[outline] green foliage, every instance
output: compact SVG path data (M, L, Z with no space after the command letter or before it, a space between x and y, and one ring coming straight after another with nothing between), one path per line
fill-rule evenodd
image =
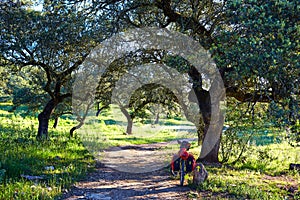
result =
M135 25L140 26L151 25L170 28L192 36L212 52L218 67L223 76L228 95L237 99L243 103L230 102L226 122L230 127L223 135L221 146L221 157L223 162L232 163L239 169L251 169L251 172L241 171L242 178L236 180L214 169L209 184L205 183L202 187L213 192L228 192L238 198L285 198L287 194L285 190L280 192L277 187L263 183L255 184L255 180L261 181L259 172L274 174L285 172L290 162L299 162L299 100L299 50L300 46L299 9L298 1L294 0L289 1L275 0L266 1L258 0L203 1L195 5L194 1L157 1L156 5L148 1L143 2L95 1L91 2L91 7L86 8L78 1L44 1L43 11L34 11L30 3L20 4L9 0L0 2L0 27L1 31L0 42L0 95L11 93L14 106L38 102L37 109L50 97L60 101L62 97L71 96L71 74L78 69L79 65L92 48L115 31L122 30ZM78 140L68 140L58 132L52 131L51 141L37 143L34 139L35 122L28 118L21 118L18 113L10 113L6 112L12 105L5 105L6 111L1 111L0 142L0 179L5 183L0 186L0 198L41 199L50 199L73 181L71 177L76 176L87 169L83 155L88 156ZM147 63L160 61L161 52L141 51L130 54L114 62L104 75L104 81L100 85L97 98L102 105L110 104L111 92L117 81L130 67ZM109 127L101 121L100 127L107 141L104 145L141 144L175 139L175 135L171 131L161 132L154 137L122 136L123 129L118 126L118 120L107 118L105 122L116 122ZM190 69L189 63L179 57L167 57L162 60L167 64L171 65L181 73L187 73ZM21 173L44 174L46 179L32 188L33 183L25 180L19 181ZM70 97L67 102L56 110L64 112L70 110ZM62 121L63 134L67 134L67 129L73 122ZM296 148L287 145L282 137L282 128L286 129L288 142ZM42 168L46 165L55 165L55 171L47 172ZM18 71L18 77L7 78L11 69ZM133 115L146 116L145 110L134 110ZM176 124L175 119L168 119L165 124ZM167 104L172 106L176 100L171 99ZM18 110L30 111L27 107L22 107ZM49 184L52 190L45 189ZM62 159L54 160L57 155ZM270 104L256 103L260 101ZM251 179L246 183L248 175ZM238 174L233 171L231 175ZM280 144L267 145L281 142Z
M7 110L0 110L0 151L4 153L0 155L0 171L2 171L2 183L0 183L0 199L18 198L21 199L52 199L56 197L77 180L85 175L93 167L93 161L91 156L84 147L79 139L68 139L68 133L69 127L75 122L70 119L61 119L61 125L58 130L50 129L50 141L37 142L35 139L36 119L32 118L22 118L17 113L13 114L8 112L11 105L10 103L0 105ZM257 146L250 142L249 147L243 154L243 158L230 167L217 168L207 167L209 174L209 179L196 189L200 191L205 191L205 194L209 193L213 196L227 197L239 199L282 199L291 195L297 200L298 192L293 193L289 192L289 188L294 186L300 179L298 172L288 171L289 163L300 163L299 153L300 149L291 147L286 141L278 144L268 144ZM90 125L101 131L101 135L96 135L100 138L96 143L99 151L99 147L106 148L113 146L117 146L137 144L143 144L175 140L181 137L195 137L195 133L188 134L187 132L175 132L172 130L163 130L158 132L151 127L147 130L143 128L143 133L137 129L136 134L132 135L123 135L124 130L119 124L121 119L113 119L117 123L113 125L106 125L105 121L112 120L112 110L107 110L94 121ZM22 175L40 176L44 179L34 181L30 181L20 176ZM196 156L200 153L195 141L192 146L191 152ZM47 168L45 168L53 165L54 169ZM179 121L174 119L166 121ZM192 177L187 177L190 181ZM247 126L244 130L248 130Z
M238 101L233 98L227 98L226 120L225 122L226 126L227 126L222 135L220 150L220 158L221 162L228 163L234 163L247 160L245 155L253 150L253 145L266 145L274 143L281 143L284 139L282 132L279 128L273 127L271 123L267 123L268 121L268 115L266 114L268 107L268 103L260 103L256 102L252 103L242 103Z
M12 77L11 84L14 106L24 105L28 105L36 110L41 109L41 105L45 106L49 102L55 102L54 104L50 104L53 108L43 110L44 120L47 122L52 111L56 109L55 117L71 111L72 81L72 75L79 67L91 50L101 41L112 33L111 27L106 14L89 15L84 4L80 2L68 1L44 1L39 3L43 5L43 10L34 10L31 4L15 2L10 0L0 1L0 28L2 32L0 36L0 66L2 66L8 71L14 71L18 77ZM39 129L39 138L42 134L47 135L47 128L43 128L46 130Z
M6 83L7 85L9 72L7 69L0 65L0 95L1 99L0 97L0 102L6 102L7 100L6 98L8 97Z
M291 130L288 130L288 134L287 137L290 145L294 147L299 147L300 145L300 120L297 120L295 124L289 129Z
M235 166L241 169L249 169L266 173L273 175L282 173L286 173L290 163L300 163L300 158L298 154L299 150L299 147L296 148L289 146L287 142L283 142L279 144L271 144L263 146L254 146L251 151L245 154L245 159L239 162L237 162Z
M269 83L276 82L278 87L286 87L287 91L296 89L292 85L298 73L294 73L299 65L297 61L299 46L299 28L295 16L297 16L297 1L283 1L279 0L265 1L248 1L228 1L226 10L228 23L233 27L226 26L221 32L224 32L224 38L220 38L223 46L223 51L227 57L227 64L234 68L234 72L229 75L238 81L243 79L253 81L259 76L265 78ZM284 85L279 84L279 80L283 80ZM293 87L288 88L289 85ZM258 82L256 84L262 84Z
M228 128L224 134L223 132L221 143L219 154L220 154L220 161L223 163L234 163L240 160L244 159L244 155L247 151L251 151L251 146L248 145L250 134L246 135L243 136L239 134L239 129L229 128L229 130Z
M183 58L179 56L173 56L167 55L166 57L165 55L164 62L167 64L165 65L171 66L179 72L182 73L188 73L188 72L191 68L190 62L189 64L188 61Z
M23 106L27 107L27 109L24 109L24 114L31 115L36 112L40 110L46 103L49 97L43 90L40 83L45 81L45 77L43 77L43 72L37 68L24 68L18 72L10 71L10 76L7 81L6 86L7 93L12 99L13 107L12 105L11 112Z
M229 71L225 75L224 81L229 89L227 95L232 96L241 101L246 101L257 102L270 102L265 111L268 115L261 119L267 121L279 128L294 130L298 127L295 125L300 116L299 101L299 49L300 30L298 21L295 17L299 11L298 2L294 0L290 1L275 0L267 1L247 1L227 1L225 11L225 23L218 25L216 30L220 33L217 37L217 41L212 49L215 53L215 59L219 68ZM294 143L297 143L297 135L299 131L291 131L290 139L294 138ZM252 116L260 114L254 111ZM238 117L235 119L244 120ZM235 88L232 92L230 88Z
M0 161L0 185L3 180L4 179L6 170L2 168L2 165Z

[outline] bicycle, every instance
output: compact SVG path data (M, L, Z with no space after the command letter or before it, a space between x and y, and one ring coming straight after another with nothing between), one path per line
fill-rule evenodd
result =
M179 172L180 176L180 186L183 186L184 184L184 177L186 173L190 173L191 172L195 169L196 165L196 161L194 157L191 153L188 152L190 148L191 144L189 142L185 141L180 142L182 141L177 140L178 144L180 144L180 149L177 154L174 155L171 162L171 168L170 168L172 176L176 176L176 173L174 172Z

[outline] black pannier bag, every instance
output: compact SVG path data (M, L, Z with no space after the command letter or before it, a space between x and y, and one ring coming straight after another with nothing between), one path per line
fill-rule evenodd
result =
M191 153L186 161L186 172L188 172L188 173L193 171L195 167L196 163L196 161L193 155Z
M196 161L193 155L191 154L189 154L189 155L186 161L185 160L186 168L186 172L192 172L194 169L196 165ZM180 157L177 156L179 155L174 155L171 163L171 167L172 171L179 171L180 169Z
M175 155L174 156L171 163L171 167L172 171L179 171L180 169L180 157L179 157Z

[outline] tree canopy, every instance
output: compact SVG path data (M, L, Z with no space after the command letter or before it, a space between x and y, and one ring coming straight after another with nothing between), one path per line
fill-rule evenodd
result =
M8 0L0 2L0 27L1 31L0 42L0 64L7 69L26 73L39 91L36 95L43 95L43 99L47 98L47 102L39 115L39 123L38 138L47 136L49 119L55 108L66 100L72 97L72 73L77 70L92 49L114 33L134 28L152 26L180 32L191 37L202 45L205 49L210 51L225 85L227 97L232 97L241 102L250 102L254 105L258 102L269 102L269 113L276 113L274 119L281 122L281 126L293 126L299 123L299 86L300 68L299 64L300 44L299 6L297 1L272 0L268 1L258 0L202 1L190 0L157 0L135 1L116 0L90 1L44 1L42 11L34 10L30 3L17 3L13 1ZM142 50L137 54L129 55L121 60L116 60L99 82L99 86L96 94L99 104L106 106L110 103L111 89L114 85L127 70L138 64L146 64L150 62L169 64L179 72L188 76L193 90L199 103L203 123L201 127L204 140L211 120L211 103L208 89L202 76L191 64L186 62L178 56L173 57L163 56L157 58L148 51ZM203 160L217 162L219 143L206 157L202 157Z
M111 34L109 24L105 22L104 17L99 15L92 17L86 14L80 3L73 4L62 1L44 1L42 11L35 11L30 5L15 3L12 1L2 1L0 5L1 27L0 46L2 66L3 65L21 70L26 67L31 69L36 68L40 73L30 74L40 80L37 84L48 97L48 101L43 110L39 116L39 124L38 138L47 137L49 117L56 107L66 99L72 96L71 85L72 87L71 76L73 71L77 69L94 46ZM95 17L98 20L96 24Z

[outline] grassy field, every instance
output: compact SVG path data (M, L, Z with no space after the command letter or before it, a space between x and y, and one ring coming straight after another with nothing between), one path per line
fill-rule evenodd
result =
M50 129L50 140L41 142L37 142L35 138L37 127L37 120L34 118L24 118L7 111L8 106L2 104L2 110L0 110L0 180L0 199L52 199L58 196L62 191L67 189L77 180L83 177L89 171L93 169L94 161L92 157L84 147L79 139L69 139L68 130L74 122L67 120L60 120L60 125L58 129Z
M300 148L294 148L284 142L279 144L274 144L254 147L251 152L249 152L245 155L246 159L233 165L225 165L221 168L211 167L207 167L209 174L208 180L196 188L200 192L206 191L217 199L225 199L229 198L236 199L296 199L300 199L300 175L298 171L289 171L289 163L300 163ZM192 184L192 175L187 175L191 187L195 187Z
M74 183L83 177L90 171L94 169L95 162L92 155L84 146L80 137L70 139L68 130L76 123L66 117L60 121L57 129L50 128L50 141L36 142L35 137L37 126L37 119L33 117L23 117L19 114L8 112L10 104L0 104L0 199L57 199L61 193L66 190ZM299 172L288 170L290 163L300 163L300 149L289 146L285 141L276 144L260 145L251 145L241 161L229 166L225 165L221 168L208 167L209 176L208 181L195 189L201 193L205 192L218 199L230 197L234 199L300 199L299 187L300 177ZM118 146L134 144L142 144L173 140L182 137L195 137L195 133L177 132L170 130L158 130L148 125L148 129L142 124L137 124L133 135L124 135L124 126L118 123L123 119L113 119L111 113L106 113L99 118L97 123L91 126L100 131L102 144L104 149L109 146ZM189 125L186 121L179 119L166 119L161 121L162 125L178 125L182 124ZM192 152L197 156L200 148L193 142ZM191 183L192 177L187 174L187 178ZM194 198L192 192L190 198ZM141 129L144 133L140 134Z

